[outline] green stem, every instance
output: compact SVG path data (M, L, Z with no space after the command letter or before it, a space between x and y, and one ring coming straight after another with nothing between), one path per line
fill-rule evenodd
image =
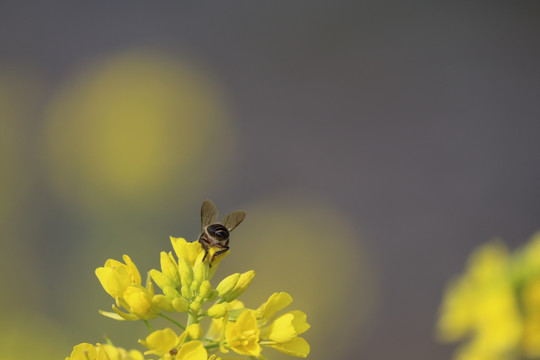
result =
M229 317L229 311L226 311L222 321L222 339L226 339L226 329Z
M171 322L179 327L183 330L184 330L187 328L181 324L173 319L167 316L162 313L160 313L159 316L160 316Z
M203 346L207 349L210 349L219 347L219 343L215 343L213 344Z
M108 335L105 335L104 338L107 344L112 345L110 346L114 346L114 345L111 339Z
M200 337L199 340L210 342L214 342L217 340L208 338L202 337Z
M194 316L192 313L188 313L188 315L187 326L188 326L194 323L195 323L199 322L197 321L198 319L196 313Z
M150 331L151 332L153 332L154 331L148 320L143 320L143 321L147 327Z

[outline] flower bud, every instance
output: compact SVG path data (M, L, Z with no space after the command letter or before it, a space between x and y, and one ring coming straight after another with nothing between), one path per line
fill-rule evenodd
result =
M217 287L217 290L220 297L222 297L229 293L236 285L238 281L240 278L240 273L236 273L227 277L221 281Z
M160 259L161 267L163 275L170 279L170 280L174 285L174 287L178 287L181 285L181 281L177 264L172 257L172 254L161 251L160 255Z
M185 331L186 331L191 339L197 339L201 337L202 335L202 330L199 324L195 323L188 326Z
M170 287L166 287L162 289L165 296L166 296L171 299L171 300L181 296L179 292L174 288Z
M213 301L218 295L218 291L214 289L213 290L212 289L206 299L206 301Z
M198 262L194 267L194 281L199 281L197 282L201 283L208 278L207 277L208 263L204 262Z
M197 312L201 309L201 302L197 300L196 300L192 302L189 307L192 311Z
M179 272L181 280L182 286L190 286L193 281L193 271L190 265L185 259L181 258L180 258L178 263L179 267Z
M175 311L173 310L175 310L172 304L172 300L164 295L157 294L159 295L155 295L152 299L152 303L160 309L170 313Z
M159 313L159 309L153 305L152 301L153 295L145 288L139 285L132 285L124 292L123 297L125 301L128 305L131 312L132 313L138 316L142 319L150 319L156 317Z
M199 296L204 300L208 298L212 290L212 288L210 282L207 280L205 280L201 285L199 289Z
M226 302L230 302L234 300L244 292L249 286L255 275L255 271L251 270L242 274L241 274L239 279L234 288L229 292L222 297Z
M186 299L182 297L179 297L172 300L172 305L174 309L178 312L182 313L187 311L189 307L189 303Z
M190 288L193 294L198 293L199 289L201 285L201 283L197 281L193 281Z
M189 299L191 299L193 295L193 294L189 286L182 286L181 289L181 294L184 298Z
M223 304L216 304L209 308L207 312L209 317L216 319L218 319L224 316L227 309L225 305Z
M153 269L149 271L149 274L152 279L157 285L159 288L163 289L168 287L172 288L176 287L173 281L167 276L160 272L154 269Z

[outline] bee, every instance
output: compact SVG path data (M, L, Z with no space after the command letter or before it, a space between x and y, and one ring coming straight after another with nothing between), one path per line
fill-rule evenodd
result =
M240 210L234 211L226 215L221 222L217 221L218 215L218 211L214 203L209 200L204 200L201 207L201 223L202 231L198 240L206 252L203 261L210 252L210 264L214 257L223 253L229 249L229 240L230 232L238 226L244 219L246 215L246 211Z

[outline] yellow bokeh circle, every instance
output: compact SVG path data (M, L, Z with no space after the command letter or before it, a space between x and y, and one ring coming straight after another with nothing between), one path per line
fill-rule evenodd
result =
M47 112L45 149L48 171L55 189L63 196L82 208L104 211L126 206L138 208L149 207L172 198L196 192L212 179L210 175L223 169L230 155L233 141L226 119L222 98L214 81L192 65L158 52L138 50L124 53L97 61L77 72L62 87L53 98Z

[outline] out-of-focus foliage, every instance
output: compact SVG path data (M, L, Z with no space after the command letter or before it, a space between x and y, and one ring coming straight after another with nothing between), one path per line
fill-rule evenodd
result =
M2 315L2 325L0 328L0 359L34 360L35 359L62 359L65 351L68 345L65 339L66 338L64 330L52 319L48 318L37 312L30 311L27 309L22 310L12 308Z
M34 254L28 249L29 245L25 239L27 226L20 228L16 224L31 221L24 216L30 213L28 207L31 197L35 195L34 190L36 181L35 170L28 165L31 160L32 143L28 140L26 132L29 120L33 116L40 98L43 94L43 81L37 72L30 68L0 65L0 261L1 285L2 289L16 289L16 291L3 291L0 295L0 305L6 306L35 304L39 302L40 295L36 289L37 278L28 271L28 264L33 264L35 259Z
M449 342L469 338L467 342L456 351L455 359L459 360L540 358L540 232L533 236L529 243L511 254L501 241L492 241L475 250L470 257L464 274L450 283L445 293L438 321L438 335L441 340Z

